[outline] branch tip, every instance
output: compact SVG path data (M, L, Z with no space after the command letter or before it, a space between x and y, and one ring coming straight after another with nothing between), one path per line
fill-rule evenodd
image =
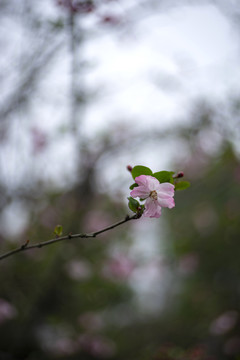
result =
M30 241L28 238L23 245L22 244L21 249L25 249L28 245Z
M183 171L178 172L177 174L173 175L173 178L176 179L183 177L184 175Z

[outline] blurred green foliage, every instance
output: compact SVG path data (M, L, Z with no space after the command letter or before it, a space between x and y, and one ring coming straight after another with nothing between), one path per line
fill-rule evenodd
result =
M60 244L19 254L1 263L0 281L1 285L0 298L0 358L27 359L52 359L60 357L79 358L79 353L87 358L102 356L112 356L115 352L115 344L107 337L108 327L108 312L115 307L130 301L133 292L123 280L127 275L125 268L121 264L121 260L112 256L110 249L114 244L119 242L128 244L127 227L123 227L112 234L108 233L95 239L73 239ZM43 201L44 205L37 204L36 208L42 208L37 212L34 208L28 227L25 231L26 236L32 243L53 238L56 221L62 224L65 233L74 232L99 230L124 216L125 210L119 203L117 207L108 196L95 194L87 177L85 182L77 184L72 190L62 194L55 194L51 192ZM9 247L14 247L22 240L17 238Z
M199 172L195 173L191 187L187 192L177 193L176 197L177 205L175 215L170 217L168 252L174 271L178 275L176 279L180 285L169 299L167 319L165 326L166 337L182 345L187 346L200 343L208 346L210 353L214 354L217 359L237 358L240 352L239 322L240 300L240 290L239 283L240 271L239 260L240 244L239 240L240 230L240 164L230 144L226 142L216 157L209 159L205 169L199 168ZM191 175L191 168L185 170Z
M150 316L141 316L141 311L134 299L134 293L127 280L133 267L127 255L132 239L127 226L116 229L97 239L77 239L16 255L1 263L0 281L1 285L0 318L1 359L80 359L96 359L100 358L125 359L187 360L238 359L240 348L239 328L240 294L239 280L240 274L239 258L240 246L239 240L240 228L240 164L229 142L221 148L217 156L209 157L205 167L193 172L189 165L184 170L193 185L186 191L176 193L176 207L167 217L169 224L164 244L166 265L172 273L164 309ZM85 192L84 183L61 195L50 193L47 206L33 216L26 233L30 239L45 240L52 237L56 219L61 224L66 233L96 227L100 228L122 217L126 208L126 204L115 206L112 199L105 195L94 194L93 189L89 188L89 209L83 201ZM121 244L123 254L115 258L111 251L115 244ZM198 159L189 159L196 170Z

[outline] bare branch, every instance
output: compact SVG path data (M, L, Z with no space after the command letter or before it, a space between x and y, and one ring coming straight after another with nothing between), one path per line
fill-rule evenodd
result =
M13 92L5 102L0 111L0 122L2 123L7 122L9 116L20 104L24 104L28 99L31 93L30 89L32 89L36 83L41 73L49 63L62 45L62 40L54 44L51 44L51 48L49 48L45 51L41 49L41 54L39 50L39 52L35 54L33 58L25 60L25 64L33 64L29 69L29 65L21 66L27 69L25 74L20 83L14 90Z
M0 255L0 261L17 253L20 252L33 249L36 248L41 248L48 245L54 244L54 243L66 240L70 240L76 238L94 238L96 237L100 234L108 231L114 228L131 220L140 218L142 216L139 214L135 214L131 216L128 215L122 220L114 224L97 231L90 233L86 234L82 233L76 234L69 234L65 236L57 237L56 238L41 242L31 245L29 245L29 240L27 240L24 244L19 247L4 254Z

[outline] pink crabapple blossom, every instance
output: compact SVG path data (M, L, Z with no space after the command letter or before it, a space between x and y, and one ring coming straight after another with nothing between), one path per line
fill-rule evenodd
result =
M141 175L137 177L136 176L135 181L139 186L134 188L130 193L133 198L138 197L142 199L146 199L144 213L143 211L143 216L153 218L159 218L161 215L161 208L164 207L172 208L176 205L173 198L174 194L174 185L170 183L161 183L154 177L147 175Z

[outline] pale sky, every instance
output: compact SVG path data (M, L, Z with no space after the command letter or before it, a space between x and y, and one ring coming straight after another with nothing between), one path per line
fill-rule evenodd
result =
M185 6L175 7L165 12L150 16L137 23L132 34L123 34L118 37L110 32L97 40L85 44L85 56L94 62L95 66L85 79L92 89L101 88L101 93L92 106L88 106L84 123L84 129L88 134L107 127L109 122L119 121L119 119L131 119L133 123L145 126L165 124L185 116L194 99L200 96L220 99L226 97L229 91L239 91L239 49L238 40L232 24L215 6L210 5L200 6Z
M201 5L169 6L151 14L149 10L145 17L143 10L138 21L138 15L132 19L130 15L123 27L115 28L93 25L90 20L82 23L89 35L80 49L79 60L80 69L82 60L88 65L79 78L79 82L86 86L88 92L95 94L77 116L82 124L82 131L90 139L110 128L114 133L114 124L122 124L127 128L148 130L170 126L189 119L189 111L196 100L201 96L211 102L227 99L229 93L239 94L239 43L238 32L233 22L216 7L205 3ZM26 177L26 171L37 176L44 176L50 182L59 179L64 179L65 174L74 171L75 155L71 137L60 131L69 123L69 106L70 60L67 45L69 41L66 36L63 49L52 65L48 67L38 84L38 92L31 97L27 112L17 114L16 122L12 122L11 141L3 145L0 159L4 175L8 184ZM6 44L5 55L8 50L10 55L1 58L5 66L10 66L13 55L21 57L27 48L27 35L19 22L15 25L7 19L1 26L3 35L2 40ZM46 153L40 154L37 163L32 156L29 135L25 129L36 126L47 133L51 143ZM138 163L149 162L149 166L154 166L156 160L154 150L149 147L148 152L133 154L123 153L117 162L119 167L124 167L125 162ZM47 11L50 19L57 18L59 10L53 2L45 1L37 5ZM116 10L130 8L131 2L123 0L116 4ZM2 100L10 90L10 85L14 79L11 74L8 78L8 86L3 87ZM162 157L162 167L170 160L166 157ZM109 178L107 170L103 182ZM64 159L64 167L60 159ZM16 169L20 162L21 168Z

